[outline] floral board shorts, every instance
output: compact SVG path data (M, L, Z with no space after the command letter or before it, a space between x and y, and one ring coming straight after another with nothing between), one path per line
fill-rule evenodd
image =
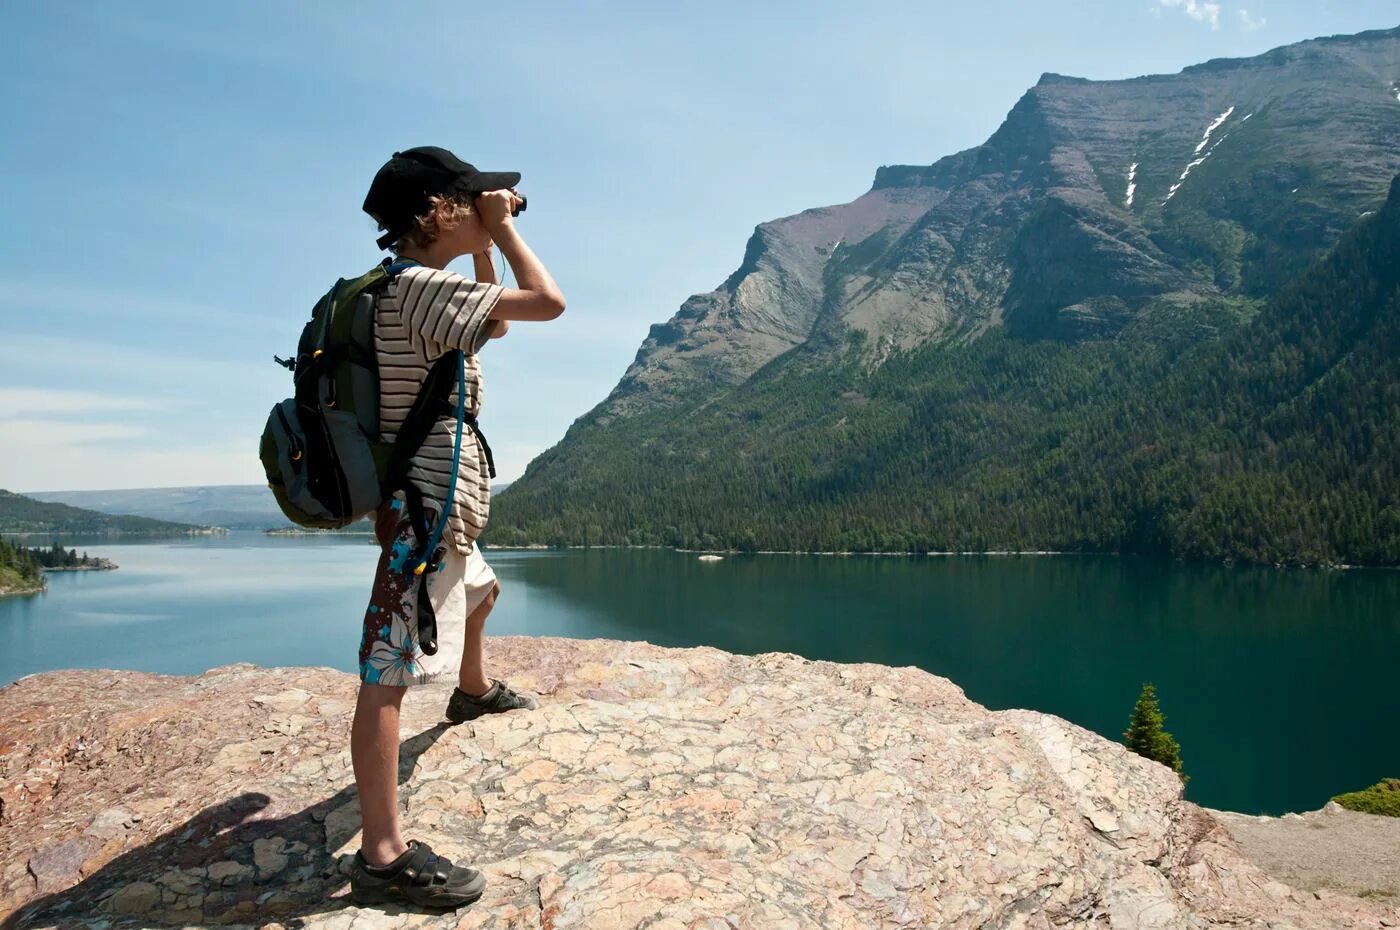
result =
M364 683L397 686L456 681L465 641L466 618L481 605L496 584L496 576L474 543L470 554L464 556L448 543L436 571L414 576L412 559L418 543L402 499L397 497L380 509L375 529L382 551L365 617L359 653L360 677ZM438 652L427 656L419 646L417 617L418 585L428 583L428 594L436 615Z

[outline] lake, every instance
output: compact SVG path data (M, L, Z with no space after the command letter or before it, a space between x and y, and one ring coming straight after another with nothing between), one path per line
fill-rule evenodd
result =
M788 651L815 659L917 666L954 680L972 699L992 708L1022 707L1053 713L1114 739L1121 735L1143 681L1156 682L1169 729L1181 742L1191 801L1251 813L1317 809L1332 795L1400 775L1400 742L1394 739L1400 694L1393 684L1400 647L1400 572L1388 570L1329 571L1208 566L1113 556L731 556L718 563L667 550L575 550L556 552L487 550L503 588L487 633L645 640L667 646L709 645L737 653ZM85 550L117 561L118 571L51 575L46 596L0 599L0 684L55 667L94 667L189 674L232 662L355 668L360 623L378 551L363 537L271 537L245 531L222 537L124 544L92 543Z

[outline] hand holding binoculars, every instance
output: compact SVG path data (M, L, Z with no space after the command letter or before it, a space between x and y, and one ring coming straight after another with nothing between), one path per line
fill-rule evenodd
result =
M514 188L508 188L508 192L514 196L514 202L510 210L511 217L517 217L526 210L527 202L525 197L517 193ZM486 193L496 193L494 192L484 192L478 193L473 196L473 202L482 196Z

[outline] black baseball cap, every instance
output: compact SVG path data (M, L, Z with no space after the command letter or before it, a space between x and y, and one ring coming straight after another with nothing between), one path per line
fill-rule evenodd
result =
M511 188L519 183L521 176L519 172L482 172L445 149L433 146L421 146L397 152L378 170L364 201L362 209L387 231L376 242L383 250L412 229L415 218L429 212L431 196L443 196L453 193L474 193Z

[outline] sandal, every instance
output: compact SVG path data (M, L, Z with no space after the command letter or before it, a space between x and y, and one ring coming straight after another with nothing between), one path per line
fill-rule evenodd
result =
M360 851L356 852L350 878L352 900L359 905L405 901L416 906L438 908L456 908L480 899L486 884L484 876L478 870L456 866L448 859L437 854L426 844L415 840L409 842L409 849L385 867L371 866Z
M490 713L500 713L516 709L535 709L539 704L532 696L516 692L504 681L494 678L492 688L478 698L468 695L459 688L455 688L446 710L446 718L454 724L459 724Z

